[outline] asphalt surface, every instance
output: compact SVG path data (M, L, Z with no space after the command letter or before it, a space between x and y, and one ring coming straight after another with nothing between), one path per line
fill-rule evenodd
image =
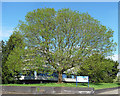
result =
M120 88L110 89L109 90L106 90L106 89L102 90L97 93L95 93L99 95L99 94L119 94L120 95ZM5 91L2 91L2 94L30 94L30 93L5 92ZM1 93L1 92L0 93ZM32 93L31 93L32 94Z
M113 89L115 90L107 91L99 93L97 94L120 94L119 90L120 92L120 89Z
M97 94L120 94L120 92L119 92L120 90L119 89L115 89L110 91L102 92ZM2 94L30 94L30 93L2 92ZM32 93L31 94L32 94Z

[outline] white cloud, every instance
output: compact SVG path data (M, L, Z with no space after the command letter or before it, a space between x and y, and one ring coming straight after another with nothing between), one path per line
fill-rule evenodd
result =
M117 54L110 56L107 57L105 58L109 58L115 61L118 61L118 54Z
M1 32L1 29L0 32L0 42L1 40L5 40L9 39L9 37L13 32L13 28L3 27Z

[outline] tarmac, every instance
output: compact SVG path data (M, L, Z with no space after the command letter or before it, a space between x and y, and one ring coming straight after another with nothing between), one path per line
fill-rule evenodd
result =
M120 94L120 91L119 93L120 89L114 89L114 90L103 92L97 94Z
M100 95L108 94L113 95L111 94L116 94L117 95L118 94L120 96L120 87L116 87L112 88L108 88L95 90L95 94L100 94L98 95L102 94Z
M111 94L109 95L114 94L118 94L120 96L120 87L115 87L117 88L109 88L96 90L95 91L96 96L97 94L99 95L102 94L100 95L108 94L106 95ZM22 93L10 92L6 92L2 91L2 94L31 94L29 93ZM1 93L1 92L0 91L0 93Z

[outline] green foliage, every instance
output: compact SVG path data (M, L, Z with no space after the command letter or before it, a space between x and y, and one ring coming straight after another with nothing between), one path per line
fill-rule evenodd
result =
M15 77L15 75L16 77L18 73L19 75L19 71L22 67L19 66L19 64L21 61L20 56L21 58L21 54L24 52L21 51L25 46L23 42L23 38L21 34L19 32L15 31L14 31L12 35L11 35L9 39L6 43L3 41L2 42L2 83L5 83L16 82Z
M110 55L114 49L116 45L117 44L113 42L112 36L113 38L113 31L100 24L100 22L92 17L87 13L80 13L77 11L73 11L69 9L63 9L56 11L52 8L47 8L43 9L38 9L28 13L25 17L25 22L21 21L20 22L18 26L18 30L24 35L25 41L27 45L27 49L32 48L40 49L42 52L39 53L43 55L38 55L38 59L39 57L41 62L41 57L43 57L44 62L52 66L59 74L59 82L61 82L61 74L68 69L69 69L75 66L79 66L82 61L86 60L84 59L94 53L99 53L105 56L106 55Z
M15 77L13 78L14 80L16 75L17 76L18 76L20 72L24 69L23 61L22 57L25 55L23 55L24 53L24 49L22 49L18 47L19 48L14 48L14 49L9 55L6 62L6 67L7 65L8 70L5 71L13 76L12 77Z
M120 83L120 76L118 76L112 81L115 83Z
M85 60L83 64L82 63L78 72L79 75L86 75L90 77L90 82L99 83L101 82L102 84L102 82L107 83L105 82L109 83L114 81L112 80L115 79L118 72L117 65L118 67L118 63L116 60L116 62L109 59L106 59L102 56L98 54L93 54L93 55L89 57Z

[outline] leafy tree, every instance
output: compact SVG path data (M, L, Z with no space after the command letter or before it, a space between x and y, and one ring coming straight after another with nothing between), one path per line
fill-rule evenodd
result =
M109 83L114 81L112 80L115 79L118 72L117 65L118 67L118 63L116 60L116 62L112 60L108 59L105 59L103 55L102 57L100 54L95 54L91 56L84 61L84 64L81 64L80 68L78 72L78 74L85 76L83 75L87 76L86 75L90 77L90 82L98 83L103 82Z
M59 76L58 78L58 82L61 83L62 81L62 73L68 69L69 69L75 66L79 66L85 59L86 58L92 54L98 53L104 55L110 55L114 49L116 44L113 41L112 36L113 38L113 32L110 28L106 28L106 26L101 25L100 22L92 17L87 13L80 13L77 11L73 11L69 9L63 9L56 11L52 8L46 8L44 9L38 9L28 13L25 17L25 22L21 21L20 22L18 28L18 29L24 36L26 44L27 44L27 49L36 47L36 49L41 49L44 58L44 62L47 64L51 65L57 72ZM39 61L43 60L39 54L38 57L38 62ZM38 63L38 65L39 65L44 63Z
M9 68L5 71L12 77L10 78L9 79L9 80L14 82L15 84L16 82L16 78L18 83L19 82L20 74L24 68L24 63L23 65L24 58L23 60L24 54L24 46L23 48L17 47L18 48L14 48L13 51L12 50L8 57L6 63L6 67Z
M1 41L2 45L2 67L1 65L2 69L2 83L8 83L8 81L6 77L7 76L8 76L6 72L4 71L7 70L7 66L6 68L5 64L7 60L7 54L8 56L7 52L7 48L4 41L3 40Z
M3 41L2 42L2 82L5 83L9 83L13 81L14 76L12 76L12 74L9 69L10 69L12 64L11 62L11 66L10 64L9 66L8 63L9 61L12 62L14 61L18 59L15 59L15 56L11 57L14 58L10 60L10 58L13 53L12 51L15 49L16 50L18 48L23 48L24 44L23 42L23 38L21 34L19 32L15 31L14 31L12 35L11 35L9 39L6 43ZM20 52L18 49L17 52ZM19 53L15 54L15 55L19 55L17 54ZM13 71L12 68L11 70ZM17 60L16 62L18 62Z

